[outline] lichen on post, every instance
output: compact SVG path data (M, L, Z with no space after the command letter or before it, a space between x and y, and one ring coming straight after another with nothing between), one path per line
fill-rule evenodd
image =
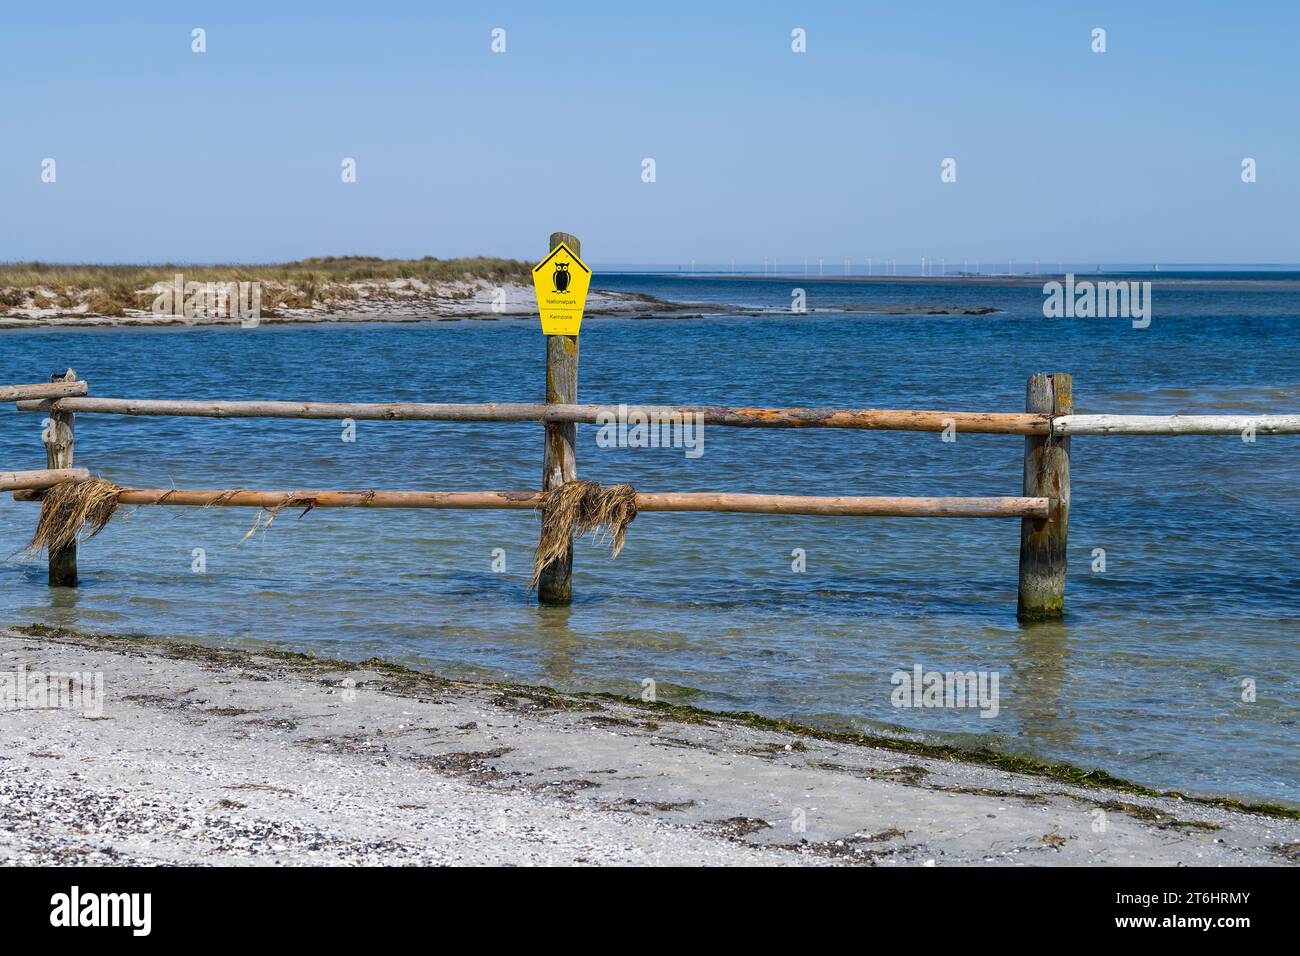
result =
M1023 622L1059 620L1064 616L1064 598L1067 563L1067 540L1070 497L1069 436L1026 436L1025 443L1023 494L1027 497L1047 497L1052 503L1047 518L1026 517L1022 519L1017 617ZM1054 416L1073 414L1072 378L1069 374L1034 374L1028 381L1026 411Z

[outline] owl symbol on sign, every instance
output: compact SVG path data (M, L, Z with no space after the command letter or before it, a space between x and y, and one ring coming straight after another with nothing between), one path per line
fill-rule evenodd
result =
M556 264L553 276L554 290L559 293L563 293L567 291L569 287L571 279L569 271L569 263L565 262L560 262Z

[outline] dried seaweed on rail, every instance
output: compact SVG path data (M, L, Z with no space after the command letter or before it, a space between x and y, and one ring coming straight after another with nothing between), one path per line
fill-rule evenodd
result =
M26 552L33 555L44 549L54 552L65 550L79 541L93 537L105 528L117 510L119 494L123 489L112 482L98 478L83 482L62 482L43 491L40 496L41 508L37 526Z
M627 527L637 515L635 489L629 483L604 487L593 481L574 480L545 493L539 506L543 511L541 538L536 555L534 571L530 583L530 590L536 590L543 570L550 564L564 557L574 539L588 533L600 534L601 543L611 543L611 556L616 557L624 547Z
M309 496L298 496L291 493L283 500L272 507L260 509L255 517L253 525L241 540L240 545L252 537L260 530L264 532L269 529L271 525L282 510L290 507L305 506L299 517L300 518L316 508L316 498ZM238 494L240 490L232 490L224 493L212 502L211 505L218 505ZM373 491L368 494L373 495Z

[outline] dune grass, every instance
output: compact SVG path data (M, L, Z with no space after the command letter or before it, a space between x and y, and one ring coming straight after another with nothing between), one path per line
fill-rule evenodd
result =
M119 288L142 289L160 281L170 280L177 272L183 273L188 281L272 281L299 286L308 282L344 282L391 279L418 279L426 281L447 281L461 278L506 279L527 277L532 265L523 261L490 257L399 259L357 256L329 256L272 264L211 264L114 265L29 263L0 263L0 288L17 289L39 288L81 290Z
M319 301L333 303L358 297L350 283L403 280L434 285L461 280L485 280L494 282L527 281L532 265L523 261L490 257L398 259L360 256L327 256L273 264L201 264L119 265L28 263L0 263L0 312L12 307L74 309L84 304L90 313L121 317L126 309L147 309L154 296L145 291L158 282L170 283L178 272L189 282L260 282L274 286L263 297L267 307L305 308Z

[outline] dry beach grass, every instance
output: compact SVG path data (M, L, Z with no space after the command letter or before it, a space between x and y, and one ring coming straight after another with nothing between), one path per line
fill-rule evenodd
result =
M611 545L611 555L616 558L625 544L627 527L637 515L635 489L629 484L620 484L604 487L595 481L572 480L546 493L542 506L543 516L541 539L536 555L530 590L537 590L543 569L563 557L575 539L587 534L597 535L603 533L603 540Z
M0 264L0 331L38 328L145 327L302 323L395 322L525 319L537 316L529 262L492 257L399 259L347 256L311 258L276 265L78 265L34 263ZM639 317L699 313L699 305L665 302L643 294L592 289L585 314Z
M40 514L34 535L28 547L28 554L35 554L45 548L54 553L68 548L80 539L93 537L105 528L118 508L118 494L122 489L111 482L101 479L93 479L86 482L63 482L42 492Z
M128 310L148 310L156 297L153 286L171 283L177 273L194 282L261 282L264 290L263 309L327 307L359 298L358 287L380 287L409 296L434 295L458 282L520 284L527 281L531 265L518 260L488 257L395 259L361 256L327 256L274 264L214 264L106 265L52 264L37 262L0 264L0 312L23 310L64 310L113 317L124 316Z

